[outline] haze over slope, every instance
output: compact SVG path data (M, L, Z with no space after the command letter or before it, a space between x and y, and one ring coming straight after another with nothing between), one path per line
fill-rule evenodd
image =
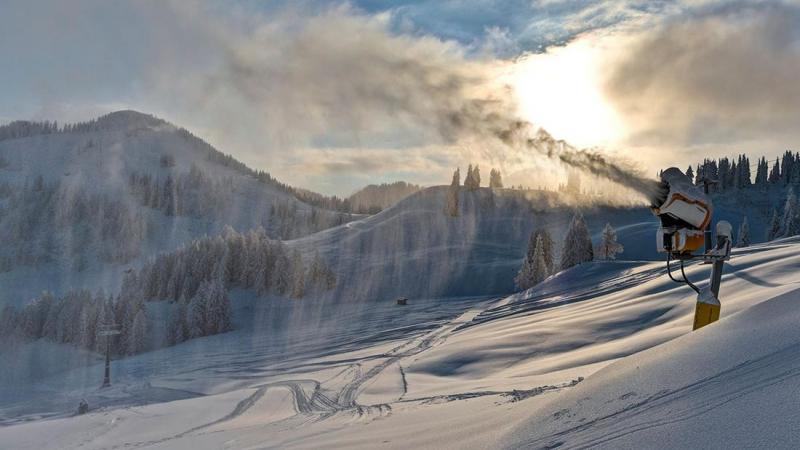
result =
M504 446L639 446L667 448L695 443L745 443L787 446L796 441L791 433L798 418L792 395L797 391L797 293L794 276L800 264L797 238L735 252L723 281L723 320L691 334L694 292L665 278L662 263L589 263L560 274L536 289L500 299L470 299L413 302L406 308L383 304L331 308L299 302L282 306L239 298L238 330L115 362L117 386L108 392L96 390L99 363L35 382L36 390L17 386L25 395L1 408L6 424L46 415L69 415L76 400L86 396L98 409L86 415L0 427L0 439L16 448L105 447L119 445L214 448L221 446L281 448L338 447L357 448L425 446L441 448L480 448ZM279 331L256 326L266 312L287 326ZM686 272L703 287L709 266L692 265ZM765 421L749 422L766 411Z
M121 272L131 264L162 251L171 249L204 235L219 234L226 224L242 231L263 227L270 237L294 238L352 220L350 215L314 207L298 200L291 192L264 173L257 173L187 132L157 118L132 111L120 111L68 129L25 134L23 124L7 126L0 146L0 228L11 244L0 249L0 302L20 302L46 290L58 292L77 287L116 289ZM23 130L20 137L12 132Z

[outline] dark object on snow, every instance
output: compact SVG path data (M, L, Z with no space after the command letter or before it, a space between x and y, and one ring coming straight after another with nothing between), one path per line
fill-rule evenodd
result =
M77 412L79 415L86 414L89 410L89 408L88 404L85 399L82 399L80 403L79 404Z
M403 297L396 299L396 304L399 305L407 305L408 299Z

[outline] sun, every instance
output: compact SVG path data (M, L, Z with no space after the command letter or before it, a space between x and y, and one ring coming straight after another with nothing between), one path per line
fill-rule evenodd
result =
M556 137L565 140L578 147L608 146L620 141L626 135L622 121L603 93L601 72L604 55L602 42L590 36L585 36L563 47L555 48L541 54L533 54L522 58L512 66L510 79L518 102L520 116L543 128Z

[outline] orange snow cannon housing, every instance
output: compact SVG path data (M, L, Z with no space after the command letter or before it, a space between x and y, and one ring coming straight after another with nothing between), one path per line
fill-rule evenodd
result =
M697 188L683 172L674 167L666 170L661 174L661 193L655 197L651 208L653 212L661 221L661 226L658 230L657 247L660 252L666 252L678 255L690 254L704 246L704 230L710 225L712 214L711 202L707 195Z

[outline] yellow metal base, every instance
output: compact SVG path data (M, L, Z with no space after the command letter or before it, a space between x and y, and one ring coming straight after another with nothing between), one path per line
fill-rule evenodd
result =
M717 304L711 304L698 302L696 305L695 317L694 318L693 330L696 330L716 321L719 319L721 306Z

